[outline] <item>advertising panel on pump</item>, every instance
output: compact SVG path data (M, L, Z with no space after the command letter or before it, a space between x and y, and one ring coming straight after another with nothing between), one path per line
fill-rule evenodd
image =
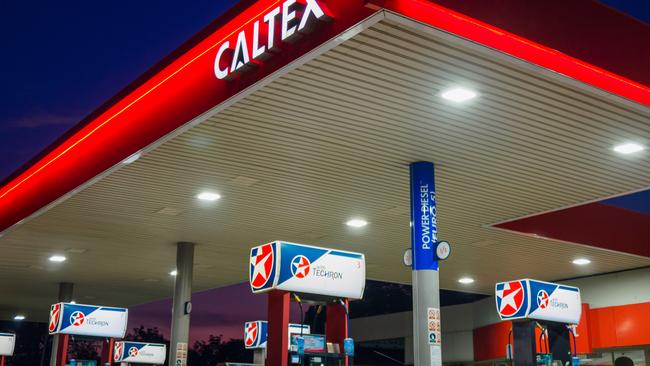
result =
M251 321L245 323L244 330L244 343L246 349L261 349L266 348L268 336L268 321ZM310 326L290 323L288 327L289 340L292 334L300 334L302 329L302 334L310 334Z
M578 324L580 320L582 309L580 290L575 287L528 279L498 283L495 288L497 312L502 320L512 320L525 318L550 321L571 324Z
M90 336L100 337L123 338L126 332L128 317L128 309L124 308L120 308L66 303L56 303L51 306L49 325L49 334L64 334Z
M163 344L132 342L125 342L116 342L114 346L114 361L117 362L140 363L161 365L165 363L166 355L166 346Z
M251 248L249 280L253 293L265 292L274 289L292 292L312 294L354 299L362 298L365 286L365 258L364 254L278 241Z
M0 333L0 356L12 356L14 352L15 344L15 334L9 333Z

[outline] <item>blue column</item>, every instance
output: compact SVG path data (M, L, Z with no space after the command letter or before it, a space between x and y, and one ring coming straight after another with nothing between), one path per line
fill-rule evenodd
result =
M440 310L438 261L435 254L437 241L436 197L435 193L434 164L430 162L415 162L410 165L411 215L412 265L413 315L413 330L414 364L420 366L442 366L441 345Z

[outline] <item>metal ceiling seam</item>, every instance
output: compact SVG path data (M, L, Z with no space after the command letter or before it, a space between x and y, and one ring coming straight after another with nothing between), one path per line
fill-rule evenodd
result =
M459 170L455 170L455 173L459 172L457 171Z
M474 64L478 67L482 66L494 73L504 75L516 80L521 80L525 77L535 80L534 86L547 90L552 97L551 87L561 87L565 89L564 99L570 99L566 102L573 102L591 104L589 100L593 98L593 91L589 91L572 86L564 81L543 78L538 72L533 72L530 67L524 68L518 63L504 63L496 62L488 56L487 48L480 49L476 47L464 47L460 44L444 43L444 39L431 32L422 32L412 28L399 27L399 24L388 20L384 20L356 39L364 38L376 33L390 35L394 38L408 40L418 44L426 49L434 51L451 58L458 55L461 62ZM612 108L631 114L638 114L636 109L625 108L613 102L612 98L603 98L605 103ZM434 50L432 44L443 47L446 52L440 52L436 49ZM592 104L592 106L601 107L601 106Z
M413 73L415 69L410 67L399 69L393 66L393 63L385 62L380 64L376 60L362 62L363 56L356 56L351 53L343 54L339 54L335 52L331 52L310 63L316 66L310 69L302 68L295 71L294 73L319 75L328 74L337 75L340 77L357 77L366 76L372 73L381 80L388 79L398 80L401 87L413 90L413 94L422 93L432 94L436 89L436 85L440 87L447 86L438 81L431 79L436 76L432 74L426 74L421 68L419 76L409 75L408 72ZM615 114L610 114L614 117L609 116L599 119L599 122L610 121L613 119L623 121L629 119ZM400 74L400 78L390 73L379 73L379 70L386 70L386 69ZM427 76L430 76L431 82L423 83ZM508 93L511 95L517 91L508 88ZM557 86L556 93L560 93L562 86ZM531 89L530 93L539 93L539 90ZM562 103L566 104L566 101L554 101L554 104ZM634 119L636 123L644 121L645 119ZM592 113L590 110L582 109L586 113ZM593 116L587 116L590 121ZM519 85L516 89L522 89ZM547 102L546 105L554 105ZM602 98L598 100L605 102ZM640 115L637 112L636 117ZM364 54L366 57L370 55ZM502 88L499 90L507 90Z
M608 97L613 97L634 108L650 106L650 87L628 79L527 39L433 3L414 0L408 6L399 0L386 0L385 5L386 18L391 21L436 34L442 38L451 40L455 43L463 43L484 46L491 50L490 54L498 59L508 63L517 63L554 78L565 81Z
M632 162L624 161L626 160L617 159L609 154L605 155L601 154L597 154L593 149L587 153L589 153L593 156L604 157L608 161L612 162L612 168L619 167L622 165L632 165ZM327 80L331 80L331 86L339 85L339 88L336 90L340 89L342 90L346 88L340 82L341 80L334 79L330 78L320 80L316 80L316 76L308 77L303 75L299 75L315 82L317 81L323 90L322 85L328 85L329 81ZM492 125L496 126L500 121L502 124L506 124L506 121L512 120L512 123L507 124L513 127L517 122L521 122L527 119L518 120L514 120L511 116L507 118L505 118L498 120L494 120L488 119L488 121L495 121ZM428 105L424 103L421 103L417 101L412 101L412 103L419 104L422 108L423 113L430 113L433 115L434 108L430 108L427 112ZM550 137L554 130L555 134L552 136L555 140L560 139L564 136L557 133L557 129L551 130L549 127L547 136ZM544 123L542 123L542 126L536 126L537 130L535 131L524 129L525 133L530 131L530 136L539 136L539 132ZM401 99L398 94L387 94L385 100L396 100ZM573 135L571 139L573 143L574 147L577 147L575 143L577 137L581 137ZM486 124L483 117L481 121L481 126L488 126L491 124ZM500 136L508 132L508 130L500 129ZM468 120L471 121L479 121L476 117ZM477 111L476 116L480 111L480 106L477 106ZM638 169L639 163L637 161L634 167ZM490 107L488 103L485 103L489 110ZM483 112L482 116L484 117L487 115ZM519 123L519 127L525 123ZM354 88L364 89L360 87L356 87ZM361 91L357 90L356 92L359 93ZM464 123L464 127L468 126ZM334 91L334 88L329 90ZM588 140L585 137L584 141ZM551 117L547 117L547 120ZM518 131L522 131L519 128ZM576 152L573 149L572 152ZM642 160L640 163L643 164ZM376 97L372 99L377 99ZM433 104L438 104L437 102ZM355 92L353 89L352 92ZM407 101L406 99L403 100Z
M273 95L269 95L269 98L278 98L284 99L285 98L292 98L292 93L283 91L283 93L279 93L279 89L276 89L276 91ZM364 110L359 110L359 116L366 114L375 114L374 117L375 120L381 118L376 114L376 110L372 110L372 112L368 109ZM394 114L390 109L385 109L382 113L384 115L389 114L393 114L397 121L399 118L402 115L396 112ZM343 103L350 104L346 99L340 96L340 94L332 97L339 99ZM316 102L317 100L313 99L306 102L303 98L302 103L302 108L309 103ZM331 98L326 102L319 100L318 101L329 105L333 105ZM461 131L466 133L472 131L469 129L464 129ZM524 157L520 155L517 155L517 160L523 159ZM417 116L418 119L427 118L423 115L421 116ZM549 161L549 165L554 165L554 161ZM506 154L502 158L507 159L508 155ZM268 108L272 108L274 107L268 104ZM511 152L518 152L510 148ZM312 95L318 92L312 91ZM380 106L376 106L376 108L383 108ZM404 121L405 116L400 119ZM291 108L290 106L286 106L286 108ZM350 112L348 108L348 117ZM412 120L417 117L411 117ZM276 99L275 101L277 104L278 100ZM448 127L451 125L447 124L446 126ZM439 129L443 126L438 126ZM401 112L407 112L406 110Z
M395 78L390 76L386 76L382 78L384 78L387 80L393 80L393 82L397 83L397 78ZM638 130L644 125L639 126L638 124L634 127ZM323 75L317 72L312 73L318 75L321 77ZM440 105L437 101L431 101L435 104ZM583 122L587 122L591 120L583 120ZM599 122L602 126L607 126L602 124L604 123ZM338 66L345 67L344 65L336 65ZM343 75L340 77L345 77L348 75ZM560 131L562 126L560 126L559 125ZM360 73L363 71L357 71ZM350 65L348 62L348 66ZM337 66L333 66L333 68L335 67ZM328 70L326 71L330 71L332 70ZM335 75L337 74L333 74L331 75ZM402 87L404 86L399 86ZM567 127L568 128L571 126Z
M464 171L463 167L462 166L459 168L455 168L454 173L458 173L460 171ZM376 167L372 168L376 170L378 168ZM524 189L523 187L523 191L526 191L525 187ZM242 140L241 140L241 142L246 142ZM450 159L453 161L453 158ZM250 121L250 119L247 120ZM247 137L250 138L250 137L251 136ZM532 193L531 191L530 193Z
M383 68L391 68L402 73L423 70L434 65L439 69L445 69L442 65L431 64L435 54L432 50L431 54L424 54L419 57L406 55L414 52L405 46L400 52L386 48L386 41L377 40L367 51L356 48L350 48L350 53L370 54L375 60L384 60ZM456 70L455 75L462 75L464 76L454 78L453 83L458 83L457 79L470 81L472 85L481 85L488 86L492 91L497 90L506 91L510 95L517 95L519 90L524 91L529 83L524 83L520 85L515 85L515 83L505 84L503 80L478 71L469 71L474 75L473 79L469 77L468 70L459 69L456 65L446 65L447 69ZM528 96L524 95L517 101L524 102L530 105L538 104L542 105L538 100L540 96L539 90L530 89ZM583 115L584 119L596 117L603 109L602 107L597 110L590 110L583 108L578 109L574 107L571 111L565 109L565 112L578 112L591 114L591 116ZM567 87L558 86L558 91L567 90ZM608 120L613 118L601 115L601 118ZM637 114L638 118L644 118L638 112ZM557 109L558 104L556 99L555 104ZM562 104L568 103L565 99ZM364 57L358 57L359 60ZM614 119L620 119L619 116ZM438 83L443 85L446 83Z

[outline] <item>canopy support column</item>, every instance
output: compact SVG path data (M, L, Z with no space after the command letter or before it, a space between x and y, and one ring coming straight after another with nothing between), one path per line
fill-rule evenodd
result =
M430 162L415 162L410 165L411 215L413 312L413 330L414 364L420 366L442 366L440 316L440 299L438 261L435 253L437 242L437 233L436 204L434 174L434 164Z
M175 287L173 299L171 335L171 340L169 354L170 364L174 365L183 366L187 366L187 359L189 335L193 273L194 251L194 243L180 242L177 245L177 265L176 269L177 273L175 280Z

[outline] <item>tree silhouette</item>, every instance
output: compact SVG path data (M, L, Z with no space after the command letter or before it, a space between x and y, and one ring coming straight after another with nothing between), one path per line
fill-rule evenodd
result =
M68 358L78 360L99 360L99 355L98 350L99 346L98 341L84 340L77 340L75 339L69 343Z
M125 340L137 342L160 343L169 344L169 340L164 337L164 336L157 327L150 328L146 328L142 325L138 326L140 327L134 328L125 336Z
M195 342L192 348L189 352L188 359L189 366L215 365L224 362L241 362L248 363L252 362L253 358L252 352L244 348L244 344L242 339L234 339L224 342L222 335L211 335L207 341L203 340Z

